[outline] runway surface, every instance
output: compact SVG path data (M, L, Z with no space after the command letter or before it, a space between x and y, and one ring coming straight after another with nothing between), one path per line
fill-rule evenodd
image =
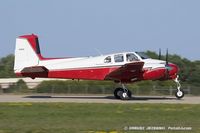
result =
M175 97L165 96L136 96L134 97L130 100L120 100L116 99L112 96L100 96L96 95L92 96L92 95L87 96L71 95L70 96L66 95L43 95L0 95L0 102L57 102L76 103L126 103L160 103L179 104L200 104L200 97L194 96L186 96L182 99L181 100L177 100Z

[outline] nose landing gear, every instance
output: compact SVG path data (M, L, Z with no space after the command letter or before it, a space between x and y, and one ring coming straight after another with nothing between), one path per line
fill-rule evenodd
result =
M179 79L178 81L179 76L177 75L176 79L173 80L176 82L177 86L177 90L175 94L176 98L179 99L183 98L184 96L184 92L185 91L181 90L181 85Z

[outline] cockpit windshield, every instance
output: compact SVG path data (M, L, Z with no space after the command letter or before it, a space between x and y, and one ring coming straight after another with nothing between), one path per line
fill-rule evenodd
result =
M136 53L143 59L149 59L151 57L147 56L144 52L134 52Z

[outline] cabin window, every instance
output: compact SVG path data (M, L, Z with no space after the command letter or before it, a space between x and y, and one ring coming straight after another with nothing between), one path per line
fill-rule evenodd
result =
M138 61L139 60L137 56L135 54L131 53L127 54L126 53L126 58L127 62L136 61Z
M137 54L143 59L149 59L151 57L149 57L143 52L136 52L136 54Z
M114 58L115 62L123 62L124 61L124 57L123 54L117 54L119 55L114 55Z
M104 59L104 63L110 63L111 61L111 56L109 56Z

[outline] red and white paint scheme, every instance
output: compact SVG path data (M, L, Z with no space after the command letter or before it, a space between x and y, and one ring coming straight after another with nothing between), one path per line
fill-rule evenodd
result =
M116 88L114 92L114 96L119 99L130 99L132 93L123 85L126 83L130 83L143 80L175 80L178 85L176 95L176 97L180 99L184 96L184 92L180 89L180 85L178 81L178 67L174 64L162 60L152 59L148 57L143 53L139 52L126 52L97 56L93 57L63 58L45 58L42 56L40 51L38 37L32 34L33 35L27 35L21 36L16 39L15 60L14 67L14 71L17 76L21 76L35 78L59 78L70 79L93 80L113 80L114 82L121 83L122 87L120 88Z

